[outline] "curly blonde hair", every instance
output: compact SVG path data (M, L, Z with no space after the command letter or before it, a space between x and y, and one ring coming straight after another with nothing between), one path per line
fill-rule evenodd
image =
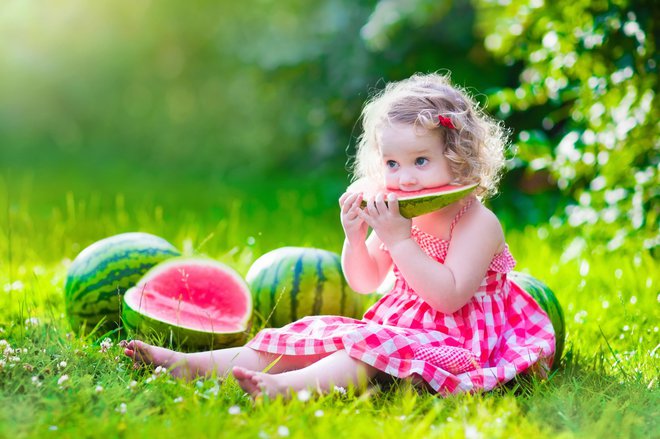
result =
M477 102L464 90L452 84L448 75L433 74L416 74L405 80L389 83L384 89L377 93L365 104L361 116L363 131L358 140L356 155L352 168L354 180L364 177L377 179L382 178L382 169L380 151L378 145L378 131L384 124L403 123L431 131L437 130L445 146L445 155L449 161L454 180L453 184L461 185L478 183L476 194L482 197L494 195L497 191L497 187L505 161L504 153L508 140L508 133L501 123L486 115ZM448 128L439 123L439 116L448 118L456 129Z

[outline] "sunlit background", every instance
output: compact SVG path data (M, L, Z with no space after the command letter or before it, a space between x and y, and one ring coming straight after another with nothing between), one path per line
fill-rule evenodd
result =
M196 203L208 209L226 188L248 188L268 202L268 194L282 187L314 190L310 210L331 207L349 180L345 165L360 130L355 123L368 92L418 71L451 71L455 82L472 90L490 113L503 119L512 131L509 170L500 196L490 202L510 227L544 223L582 227L610 250L632 236L646 249L658 247L658 108L655 98L657 79L657 9L648 1L586 2L546 2L542 0L406 1L301 0L209 1L103 1L55 0L47 2L5 0L0 5L0 181L8 207L28 198L38 206L63 205L68 196L121 196L158 203Z

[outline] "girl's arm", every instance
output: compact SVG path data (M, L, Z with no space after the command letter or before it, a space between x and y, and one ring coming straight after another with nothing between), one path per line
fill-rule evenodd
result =
M358 215L361 211L360 204L362 200L362 194L356 193L344 193L339 201L341 209L341 221L346 237L343 247L341 261L344 274L350 287L357 292L365 294L373 292L383 281L391 265L391 260L388 254L380 249L381 241L374 232L365 242L368 229L368 224Z
M453 313L465 305L473 296L483 280L492 259L504 246L504 239L500 223L492 212L479 204L466 212L454 229L451 244L444 264L438 262L426 254L410 236L405 233L406 226L398 212L398 203L389 203L390 208L377 202L373 208L368 208L364 216L388 248L390 256L411 288L434 309L444 313Z
M372 293L379 287L384 280L392 264L389 254L380 248L381 242L376 233L372 233L366 241L352 243L345 239L342 254L342 269L349 285L354 291L364 294Z

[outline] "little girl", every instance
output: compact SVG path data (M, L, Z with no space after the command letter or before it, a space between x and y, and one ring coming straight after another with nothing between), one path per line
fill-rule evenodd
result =
M491 389L532 367L541 371L550 368L555 346L554 332L549 318L529 295L506 278L515 263L506 245L501 226L495 215L480 202L480 198L493 193L504 162L505 133L499 124L487 117L467 94L451 84L445 75L418 75L389 85L365 106L362 114L363 132L358 143L354 175L382 188L374 197L348 190L339 200L345 238L341 262L349 285L360 294L373 292L392 269L396 280L392 289L367 311L361 320L335 316L309 316L278 329L264 329L243 347L185 354L131 340L124 352L137 361L168 367L178 377L232 372L241 387L253 396L287 394L304 389L326 392L336 387L360 386L381 374L412 380L442 394ZM399 215L397 198L386 190L413 191L451 184L464 185L477 183L475 194L437 211L410 220Z

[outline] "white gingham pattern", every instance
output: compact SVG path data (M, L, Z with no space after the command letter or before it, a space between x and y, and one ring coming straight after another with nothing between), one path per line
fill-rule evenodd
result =
M433 309L410 288L395 267L396 280L393 289L370 308L360 320L337 316L308 316L279 329L263 329L247 344L251 348L272 353L295 355L328 354L344 348L350 356L400 379L419 375L438 393L444 394L491 389L533 366L535 371L543 372L550 367L555 348L554 332L549 318L532 298L515 284L507 280L506 273L513 269L515 262L507 247L503 252L495 256L483 281L475 295L464 307L452 314L444 314ZM444 262L450 242L433 237L414 227L412 235L425 252L440 262ZM452 224L451 229L468 207L469 203L459 213Z

